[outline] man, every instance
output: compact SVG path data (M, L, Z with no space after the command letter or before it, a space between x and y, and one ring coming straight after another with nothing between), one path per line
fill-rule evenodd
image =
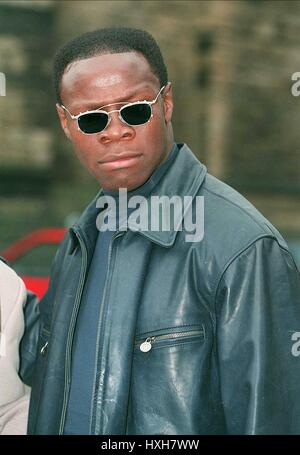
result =
M19 360L19 343L22 337L24 330L24 318L22 309L26 296L25 287L21 279L0 259L0 435L15 435L26 434L27 420L29 400L29 392L18 376Z
M160 51L154 39L144 31L125 28L110 28L88 33L74 39L59 50L54 63L58 115L63 129L81 162L98 181L102 189L64 239L55 259L49 290L40 304L40 317L35 305L26 307L28 329L23 339L21 374L32 386L28 433L33 434L259 434L300 433L300 366L297 347L300 324L300 284L299 273L285 242L273 226L240 194L210 175L185 144L174 144L171 120L173 107L172 90ZM157 215L147 210L158 197L175 198L173 226L165 230L170 213L165 206ZM195 230L204 222L204 232L192 238L186 218L196 218ZM128 199L128 212L114 209L121 206L124 190ZM149 212L156 227L146 228ZM177 211L182 200L184 211Z

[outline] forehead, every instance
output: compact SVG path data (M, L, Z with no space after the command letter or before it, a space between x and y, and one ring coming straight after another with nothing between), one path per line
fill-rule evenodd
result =
M133 52L127 52L118 54L106 54L85 59L73 62L67 67L63 75L61 85L61 95L63 102L69 105L81 103L87 104L91 103L95 104L109 102L113 99L126 98L134 95L134 92L152 90L156 91L159 86L159 81L152 71L148 62L141 54Z

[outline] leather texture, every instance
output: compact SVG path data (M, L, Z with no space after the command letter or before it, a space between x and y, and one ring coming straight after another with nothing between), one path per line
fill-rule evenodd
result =
M300 433L300 359L292 353L294 333L300 331L300 276L286 243L273 226L240 194L208 173L186 145L179 144L179 152L172 166L150 195L193 196L192 211L196 195L204 197L204 237L201 242L186 242L185 230L175 231L117 232L111 244L107 278L98 322L97 371L92 407L92 434L287 434ZM54 262L49 290L37 308L33 301L26 306L27 330L23 339L21 373L25 380L33 383L28 430L30 434L62 434L70 384L70 371L73 336L83 288L97 235L95 204L94 200L64 239ZM144 353L139 346L149 337L153 339L150 350Z

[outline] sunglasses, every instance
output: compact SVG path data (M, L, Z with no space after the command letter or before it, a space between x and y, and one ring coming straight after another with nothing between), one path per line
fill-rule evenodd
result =
M138 101L130 103L116 103L105 105L98 109L84 112L77 115L72 115L67 108L63 105L60 106L69 114L72 119L77 120L78 128L83 134L96 134L105 130L111 122L111 114L114 112L118 112L119 119L124 123L130 126L136 126L145 124L149 122L153 116L152 105L156 103L165 86L163 86L158 93L154 100L150 101ZM118 104L125 104L120 109L107 112L101 108L117 105Z

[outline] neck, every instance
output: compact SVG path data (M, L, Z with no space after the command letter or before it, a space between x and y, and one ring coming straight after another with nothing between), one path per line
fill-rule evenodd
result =
M167 126L167 144L168 150L172 151L170 150L172 149L174 142L174 135L172 125L170 122Z

